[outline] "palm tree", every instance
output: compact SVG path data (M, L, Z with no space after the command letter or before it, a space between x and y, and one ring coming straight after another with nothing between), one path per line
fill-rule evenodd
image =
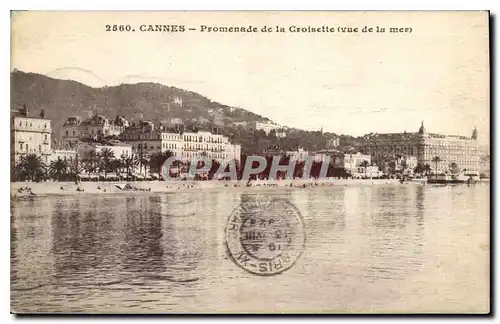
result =
M100 159L100 169L104 171L104 176L105 180L107 176L107 172L110 170L110 166L111 162L114 158L114 153L111 149L107 148L103 148L99 153L98 156Z
M142 169L144 158L142 152L133 156L134 161L134 165L138 165L139 167L139 173L142 173Z
M58 157L59 158L55 161L50 162L49 170L49 174L51 177L60 181L63 176L67 174L68 168L68 164L66 160L63 160Z
M438 164L441 160L442 159L438 156L434 156L436 157L433 157L431 161L434 162L436 167L435 168L435 172L437 175Z
M83 172L84 168L83 164L82 163L79 159L77 154L75 157L74 162L69 165L70 171L70 172L75 178L75 184L78 184L79 177L82 172Z
M121 162L122 166L126 169L127 177L130 176L132 167L135 166L135 162L136 162L133 156L126 156L122 154L121 157Z
M98 165L99 159L98 160L98 155L95 150L93 150L89 152L87 156L84 160L84 167L87 172L90 175L94 172L96 171Z
M111 160L109 166L110 172L115 172L117 176L118 177L119 177L121 181L120 175L121 176L122 161L119 159L115 158Z
M21 159L17 166L18 170L29 180L34 181L36 177L37 179L41 178L44 172L46 167L41 158L41 157L34 154L29 154L21 157Z
M147 176L148 172L148 166L150 166L150 160L145 156L143 156L141 162L141 163L144 167L144 173L145 177Z

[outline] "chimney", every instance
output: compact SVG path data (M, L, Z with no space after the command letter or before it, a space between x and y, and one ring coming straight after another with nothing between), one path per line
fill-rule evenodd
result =
M28 109L26 105L27 104L23 104L23 110L22 115L23 113L24 117L28 117Z
M44 108L42 108L40 113L40 117L43 118L45 118L45 112Z

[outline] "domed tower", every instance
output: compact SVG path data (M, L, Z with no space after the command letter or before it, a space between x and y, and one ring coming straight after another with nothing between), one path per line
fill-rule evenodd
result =
M426 130L424 126L424 122L422 121L420 128L418 132L420 134L425 134L426 132Z
M477 140L477 130L476 125L474 129L475 130L473 130L471 138L474 140Z

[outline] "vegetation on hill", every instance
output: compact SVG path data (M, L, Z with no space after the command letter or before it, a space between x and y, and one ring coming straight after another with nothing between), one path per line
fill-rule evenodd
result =
M242 144L242 152L249 153L259 152L270 146L278 146L285 150L300 146L308 150L324 149L328 139L336 134L294 129L289 129L285 138L277 138L274 133L267 135L262 131L251 130L250 123L268 121L269 119L243 109L229 106L213 101L197 93L155 83L123 84L111 87L93 88L75 81L55 79L39 74L23 72L16 70L11 73L11 109L17 109L26 104L31 116L38 116L41 109L45 108L45 118L52 119L53 139L59 139L60 131L65 120L71 116L87 117L91 114L100 114L113 118L117 115L123 115L130 121L149 120L167 125L175 119L183 124L183 128L195 130L208 130L227 135L232 142ZM234 122L247 122L247 126L235 126ZM183 99L181 104L177 99Z

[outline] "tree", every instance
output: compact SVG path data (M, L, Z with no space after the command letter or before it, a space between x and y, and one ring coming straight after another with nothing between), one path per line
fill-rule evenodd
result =
M438 164L441 160L442 159L438 156L434 156L431 161L435 163L435 172L437 175L438 165Z
M79 160L78 153L75 157L74 161L69 165L69 170L72 175L73 177L74 175L75 184L78 184L79 177L82 172L83 172L84 168L83 163Z
M429 164L425 164L424 167L424 172L427 176L428 175L431 173L431 168Z
M402 159L400 163L402 170L403 175L405 171L408 167L407 163L405 159Z
M110 170L111 161L114 159L114 153L111 149L107 148L103 148L99 153L98 156L100 159L100 169L104 171L104 177L106 180L107 176L107 172L112 170Z
M450 173L454 176L458 175L460 171L458 166L457 163L453 162L451 163L450 163L449 167Z
M89 175L90 175L97 170L99 160L98 155L95 150L93 150L89 152L86 158L84 160L84 168Z
M145 177L147 176L148 172L148 166L150 166L150 160L145 156L144 155L141 161L141 162L144 167L144 173Z
M152 172L156 172L158 175L158 179L160 179L163 165L167 159L173 156L174 155L172 151L168 150L163 152L153 154L150 159L150 171Z
M136 166L137 165L139 165L139 173L143 174L142 173L143 168L144 166L144 172L146 175L147 171L147 166L150 165L150 161L147 155L148 154L145 154L141 151L138 155L137 153L134 157Z
M424 165L422 163L418 163L416 167L415 167L413 171L414 171L415 174L420 174L424 173Z
M62 160L59 156L56 161L52 161L50 164L49 169L49 175L54 179L58 179L56 180L61 181L63 177L67 174L68 168L68 164L66 160Z
M364 168L364 172L366 176L367 171L366 168L371 164L368 161L364 160L360 163L360 167L363 167Z
M391 174L395 173L396 169L396 164L394 160L392 160L388 162L389 173Z
M135 164L136 161L133 156L126 156L122 154L121 157L121 165L126 169L127 177L131 175L131 168L136 165Z
M20 161L17 166L20 174L24 177L31 180L31 181L38 180L42 178L45 171L46 167L41 158L41 157L34 154L28 154L21 157Z
M122 163L120 159L114 158L110 161L109 168L110 172L115 172L118 178L119 177L120 179L121 173Z

